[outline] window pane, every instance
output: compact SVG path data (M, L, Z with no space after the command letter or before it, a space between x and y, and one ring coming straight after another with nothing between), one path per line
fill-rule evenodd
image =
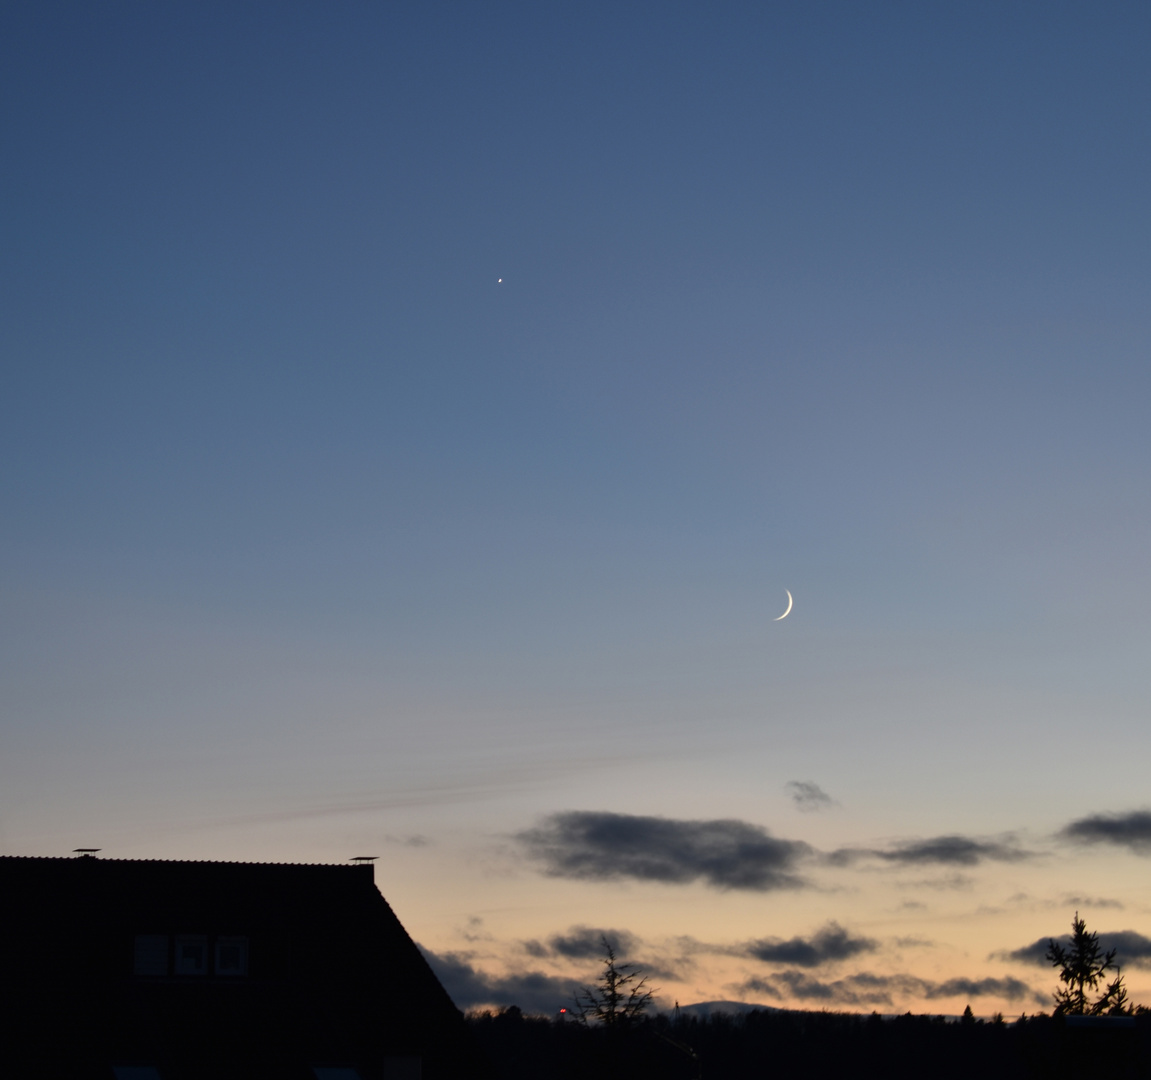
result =
M177 935L176 940L175 963L175 970L177 975L204 975L207 971L207 940L206 935Z
M138 976L168 976L168 937L164 935L136 935L134 945L134 974Z
M248 938L236 936L222 937L217 939L215 951L215 971L217 975L226 976L245 976L248 972Z

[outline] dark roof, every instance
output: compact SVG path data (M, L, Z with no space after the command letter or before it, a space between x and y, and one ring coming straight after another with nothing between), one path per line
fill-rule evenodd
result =
M78 1041L107 1054L168 1054L166 1078L187 1054L188 1039L204 1050L201 1076L221 1067L224 1054L292 1053L301 1061L357 1061L365 1078L381 1070L385 1056L420 1056L426 1079L440 1072L459 1076L466 1037L461 1016L375 884L373 864L293 864L0 856L0 886L15 933L0 979L4 1008L22 1014L26 1030L76 1031ZM182 976L174 962L143 977L133 965L134 947L144 937L170 951L181 942L201 942L209 957L217 941L250 943L250 965L241 979L225 977L210 964L201 978Z

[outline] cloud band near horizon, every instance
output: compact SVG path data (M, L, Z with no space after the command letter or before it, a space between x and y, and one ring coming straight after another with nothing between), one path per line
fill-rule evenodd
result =
M937 1000L946 998L996 996L1012 1001L1031 1000L1039 1004L1048 1004L1049 998L1026 983L1011 976L1000 978L987 977L980 979L957 977L938 982L907 974L880 975L868 972L860 972L830 981L824 981L803 971L789 969L761 978L751 978L739 986L740 991L766 994L777 999L790 998L827 1004L862 1006L894 1005L895 996L911 996L927 1000Z

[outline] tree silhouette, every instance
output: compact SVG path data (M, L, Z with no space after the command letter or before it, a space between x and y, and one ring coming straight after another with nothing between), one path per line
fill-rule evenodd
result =
M1126 1015L1133 1011L1129 1003L1120 968L1114 962L1116 948L1103 952L1099 946L1097 933L1087 931L1085 922L1076 911L1072 924L1073 931L1070 948L1066 949L1052 938L1045 957L1060 970L1059 979L1064 984L1054 992L1055 1014L1094 1015ZM1115 970L1115 977L1094 1001L1089 998L1088 991L1094 994L1110 969Z
M594 987L582 987L575 995L575 1015L580 1022L586 1025L600 1024L615 1029L625 1027L640 1019L655 992L647 988L647 977L641 977L631 964L618 964L614 950L605 937L600 937L605 953L604 970Z

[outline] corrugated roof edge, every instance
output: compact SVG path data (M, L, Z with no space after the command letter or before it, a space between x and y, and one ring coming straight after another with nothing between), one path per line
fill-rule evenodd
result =
M19 859L43 861L68 862L80 861L85 858L91 858L95 861L110 863L157 863L167 865L179 865L256 866L266 867L319 868L334 868L355 869L364 867L373 868L371 863L302 863L256 862L233 860L187 860L165 859L130 859L73 855L59 856L14 855L0 855L0 860L10 860Z

